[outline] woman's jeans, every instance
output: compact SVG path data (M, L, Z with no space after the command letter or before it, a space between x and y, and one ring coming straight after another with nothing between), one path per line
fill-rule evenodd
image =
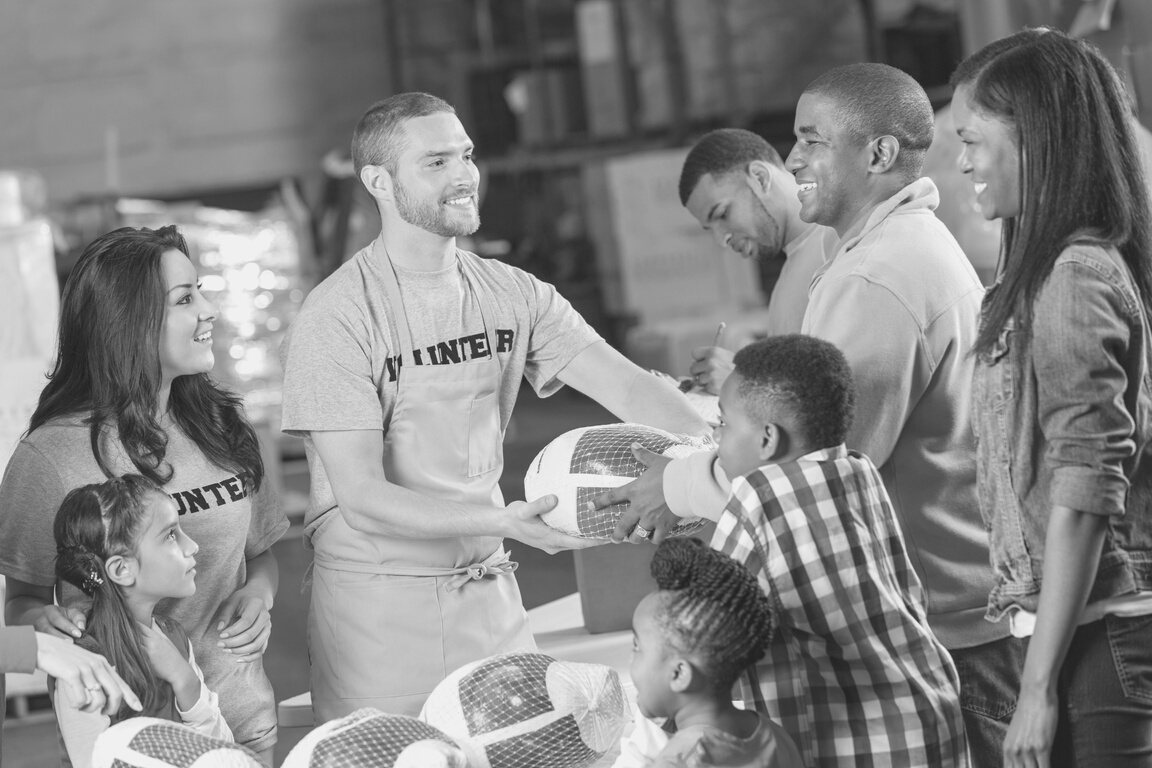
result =
M1102 620L1077 628L1058 680L1059 722L1051 756L1051 768L1126 768L1138 766L1152 768L1152 616L1126 618L1108 616Z
M972 768L1000 768L1003 764L1003 741L1014 713L1021 681L1021 676L1028 640L1009 636L983 645L949 651L957 668L961 686L960 699L967 737Z

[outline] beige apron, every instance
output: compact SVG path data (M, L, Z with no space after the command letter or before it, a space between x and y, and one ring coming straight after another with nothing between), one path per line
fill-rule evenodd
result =
M429 693L444 677L463 664L500 652L535 648L513 572L515 568L497 537L414 540L372 536L352 530L335 508L311 536L315 554L311 610L308 624L313 708L318 724L369 705L390 713L417 715ZM479 302L491 356L451 365L413 365L410 361L414 347L396 276L380 240L371 246L383 269L385 286L395 319L394 341L404 360L398 371L396 399L384 439L384 470L388 481L433 498L477 504L504 506L498 482L503 467L502 432L499 405L500 363L493 347L496 331L490 298L471 263L458 256L467 288ZM426 514L436 514L436 504L431 502Z

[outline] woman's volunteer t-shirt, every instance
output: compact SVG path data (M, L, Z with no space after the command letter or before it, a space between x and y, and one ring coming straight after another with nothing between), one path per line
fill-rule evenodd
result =
M274 692L260 662L240 663L217 647L216 611L224 601L247 582L246 561L265 552L290 527L266 478L257 492L245 476L212 464L176 425L165 422L169 438L165 460L174 468L172 478L162 489L176 502L182 529L198 544L196 594L187 598L162 602L157 610L179 622L187 632L209 688L218 694L221 710L237 741L259 752L276 743L276 720ZM0 488L0 573L39 586L54 585L56 550L52 526L64 496L74 488L106 480L92 454L88 426L83 423L84 415L59 419L42 426L20 442L7 467ZM103 443L107 462L114 472L123 474L137 472L109 429ZM65 600L84 597L69 587Z

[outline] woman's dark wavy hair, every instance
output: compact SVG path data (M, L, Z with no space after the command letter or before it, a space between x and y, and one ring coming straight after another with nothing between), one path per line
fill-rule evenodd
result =
M973 110L1008 124L1015 137L1019 154L1021 214L1003 222L1000 284L992 294L973 352L987 355L1010 318L1027 339L1031 334L1032 306L1061 252L1073 242L1093 242L1116 248L1129 268L1144 306L1152 311L1152 227L1145 173L1136 137L1134 104L1113 67L1094 45L1049 28L1028 29L985 47L960 64L951 79L952 87L967 86Z
M104 565L114 555L135 556L140 538L149 523L146 501L150 494L164 495L162 490L147 478L137 475L127 475L74 489L65 496L54 522L54 534L57 548L56 573L58 579L73 584L93 599L86 616L85 636L93 639L99 649L142 702L144 712L154 712L166 703L171 694L167 685L156 676L143 650L140 634L120 586L110 580ZM134 713L125 705L117 715L127 717Z
M667 642L682 653L693 655L700 666L714 695L728 695L741 672L764 657L772 633L773 619L769 600L751 573L736 561L706 546L698 539L678 538L664 540L657 549L651 564L651 572L661 590L669 592L661 601L656 620Z
M163 253L174 249L188 256L188 245L174 225L156 229L119 228L96 239L85 250L70 274L63 292L56 363L29 423L28 434L57 417L86 413L93 456L107 477L115 476L101 442L105 427L115 425L120 442L139 473L160 486L171 478L172 468L165 462L167 435L158 422L157 403L161 380L159 344L166 308L166 286L161 265ZM257 436L245 417L240 398L218 386L205 373L178 377L172 382L167 411L182 431L219 467L244 474L256 490L260 486L264 471Z

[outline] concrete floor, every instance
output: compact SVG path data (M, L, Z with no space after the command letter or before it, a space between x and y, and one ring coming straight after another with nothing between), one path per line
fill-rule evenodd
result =
M280 589L272 612L273 634L263 661L279 701L307 690L309 673L305 637L307 596L300 593L302 578L312 554L302 546L299 523L274 547L281 573ZM505 442L505 468L501 486L507 501L523 498L523 474L538 451L554 437L574 427L616 421L607 411L577 393L565 390L546 400L538 399L530 388L524 387ZM572 553L551 555L511 540L508 545L514 559L520 563L517 576L527 609L577 591ZM55 723L44 709L46 702L32 702L40 707L29 720L9 719L4 725L2 765L6 768L55 768L58 764ZM290 462L285 477L286 493L307 493L307 475ZM275 753L277 766L296 740L282 738ZM288 454L299 450L298 445L288 444Z

